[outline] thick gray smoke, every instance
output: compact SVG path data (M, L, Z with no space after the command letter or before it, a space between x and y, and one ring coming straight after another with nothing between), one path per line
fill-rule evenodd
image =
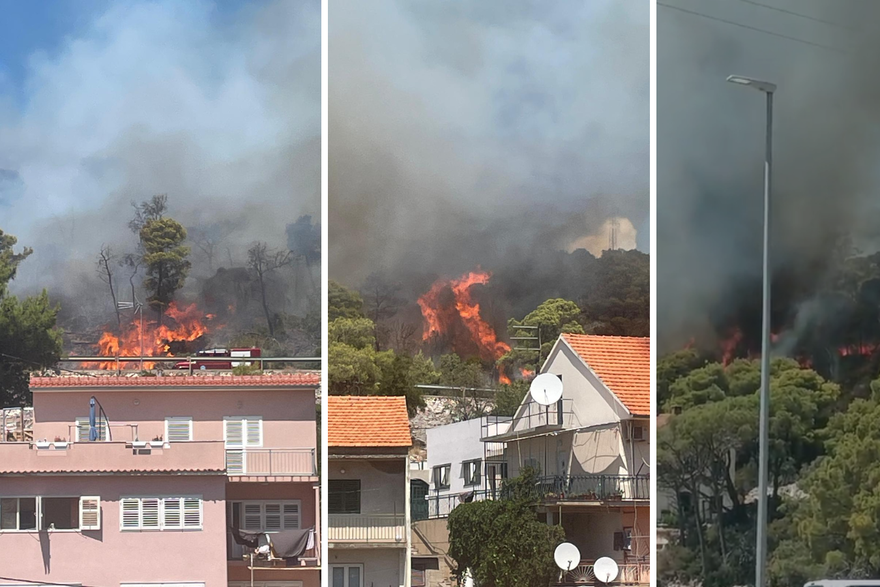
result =
M677 0L668 4L776 33L771 35L658 6L658 324L661 352L677 349L690 338L720 335L718 324L735 322L756 332L760 325L760 290L765 98L758 92L724 82L729 74L745 75L776 82L774 156L773 261L776 284L774 311L778 322L794 328L809 321L798 313L817 309L810 300L825 284L829 270L839 259L837 242L846 235L864 252L878 249L878 158L880 143L880 82L873 71L880 42L872 30L880 21L880 4L866 0L833 2L778 0L772 6L812 17L806 18L741 2L717 3ZM782 36L800 38L827 48L793 41Z
M66 39L56 53L34 56L28 67L25 106L0 108L0 227L36 251L19 272L15 288L21 293L45 287L57 297L93 300L105 291L96 277L95 258L103 242L122 252L133 250L136 238L126 226L132 215L130 201L144 201L156 194L168 194L170 215L188 227L209 227L219 223L225 226L214 265L244 264L246 246L257 239L284 248L286 226L305 213L320 219L320 1L277 1L247 4L231 16L209 1L116 2L74 38ZM194 245L194 274L208 271Z
M538 252L564 250L573 242L601 231L605 221L614 216L627 217L638 232L638 248L648 250L649 144L649 9L648 1L456 1L439 4L404 1L369 2L334 0L330 5L329 185L330 275L356 287L373 271L384 270L399 277L418 274L459 274L479 264L490 270L518 265L524 282L531 279L525 274L542 262Z

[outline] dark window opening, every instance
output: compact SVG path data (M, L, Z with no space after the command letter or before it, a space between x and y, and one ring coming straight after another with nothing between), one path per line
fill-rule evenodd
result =
M328 480L328 513L333 514L359 514L361 509L360 500L361 484L360 480Z
M36 515L37 509L35 497L23 497L21 498L0 498L0 530L36 530Z
M54 498L42 497L42 530L67 530L79 528L79 498L75 497L58 497Z

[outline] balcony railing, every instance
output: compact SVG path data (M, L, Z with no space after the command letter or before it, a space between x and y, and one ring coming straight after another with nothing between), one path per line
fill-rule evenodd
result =
M570 501L601 502L605 504L642 500L648 500L650 496L650 478L646 476L578 475L572 476L549 476L538 478L531 497L541 501ZM448 517L449 513L461 503L508 498L508 490L502 487L494 490L487 489L440 495L435 494L426 496L427 508L419 508L413 504L414 519L431 519ZM418 510L422 512L421 516L415 515Z
M233 537L231 532L227 532L227 560L231 562L236 562L241 561L250 562L250 555L253 551L253 549L237 543ZM316 538L316 544L311 549L307 549L298 559L296 566L317 566L319 558L317 535ZM255 557L254 564L255 567L269 567L278 566L277 562L262 560Z
M594 561L581 561L578 567L570 571L562 573L558 581L554 583L554 587L578 587L586 585L604 585L629 586L648 585L650 581L650 565L646 563L618 563L618 574L616 578L608 583L604 582L604 577L600 578L596 576L594 569Z
M633 476L599 475L572 475L570 476L547 476L539 479L536 488L539 497L545 500L558 501L600 501L605 502L643 500L650 500L650 477L641 475Z
M242 448L242 449L226 449L226 459L227 475L232 476L312 476L316 475L315 448L292 448L286 449Z
M405 516L401 514L329 514L328 542L334 542L406 544Z

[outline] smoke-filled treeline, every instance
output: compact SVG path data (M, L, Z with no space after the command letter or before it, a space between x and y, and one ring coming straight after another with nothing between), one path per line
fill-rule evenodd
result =
M95 332L106 326L117 332L134 319L129 310L118 316L113 302L149 299L142 236L130 227L133 207L160 193L168 196L167 215L185 231L187 275L172 297L179 304L198 303L201 312L228 326L204 343L259 342L257 335L273 337L277 328L302 332L304 319L311 322L309 337L280 345L290 351L313 353L318 344L320 257L317 219L320 215L320 2L221 3L171 0L106 6L98 12L84 12L78 26L53 49L33 56L24 67L20 91L11 85L7 102L0 82L0 208L3 228L35 251L11 288L22 295L46 288L52 299L61 303L60 323L69 334L66 344L94 342ZM252 252L259 242L268 263L254 263ZM116 287L114 300L109 291L111 278Z
M157 194L168 194L168 215L185 228L190 268L176 299L181 303L198 303L203 311L228 319L234 305L240 335L261 327L272 334L264 306L297 322L318 313L320 251L314 242L320 210L320 2L225 3L169 1L116 4L98 13L85 13L83 23L54 49L34 56L25 67L21 106L5 101L0 88L0 211L5 229L35 251L13 285L14 291L24 294L47 288L52 299L61 302L60 321L75 339L91 340L89 331L105 325L118 325L106 278L106 267L112 268L120 301L131 301L131 282L141 302L146 298L144 267L132 268L124 258L138 252L139 236L128 227L133 207ZM264 281L269 300L262 305L249 250L262 242L267 252L290 254ZM96 266L101 250L113 257L102 271ZM313 353L316 341L295 343Z
M520 0L502 3L452 2L440 7L410 2L388 2L377 5L346 1L332 2L330 36L330 271L332 276L356 288L373 272L384 271L418 297L437 275L458 275L480 266L496 275L516 275L520 291L543 288L542 281L563 279L554 253L584 246L597 254L608 246L607 221L619 216L619 247L647 249L649 112L648 107L648 11L646 2L541 2ZM534 307L537 295L522 305Z
M659 554L659 584L745 585L754 582L757 496L761 305L761 250L765 96L724 82L729 74L743 75L776 82L772 240L772 335L774 358L771 375L769 537L769 585L801 585L812 579L876 577L880 569L874 546L880 522L875 506L880 355L880 277L876 164L879 85L871 71L878 43L872 29L880 19L880 4L859 0L834 2L778 0L765 3L706 3L678 0L658 9L658 328L661 357L658 362L658 406L662 412L657 439L660 531L667 544Z
M777 2L783 12L735 3L708 8L692 2L678 6L775 32L777 36L748 30L663 7L659 9L662 40L658 54L658 330L662 353L682 347L694 337L699 345L717 345L738 329L743 332L741 352L759 350L762 211L765 103L763 94L724 82L729 74L747 75L779 84L775 99L772 243L773 286L773 329L786 344L779 350L788 355L821 323L850 320L850 314L828 299L828 291L840 289L844 261L855 254L877 252L877 177L874 162L878 147L878 84L870 73L877 42L864 28L880 17L880 6L862 1L827 2ZM828 346L857 343L832 336ZM777 35L805 39L805 44Z

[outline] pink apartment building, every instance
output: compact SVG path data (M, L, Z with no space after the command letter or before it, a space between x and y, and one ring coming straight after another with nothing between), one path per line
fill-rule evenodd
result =
M319 487L316 462L316 393L321 379L316 372L258 376L34 377L32 439L5 432L0 439L0 578L0 587L34 581L103 587L134 586L241 587L253 583L260 587L317 587L320 583ZM249 549L234 539L233 528L279 536L313 528L305 551L294 558L250 562ZM96 399L95 441L90 441L90 398Z

